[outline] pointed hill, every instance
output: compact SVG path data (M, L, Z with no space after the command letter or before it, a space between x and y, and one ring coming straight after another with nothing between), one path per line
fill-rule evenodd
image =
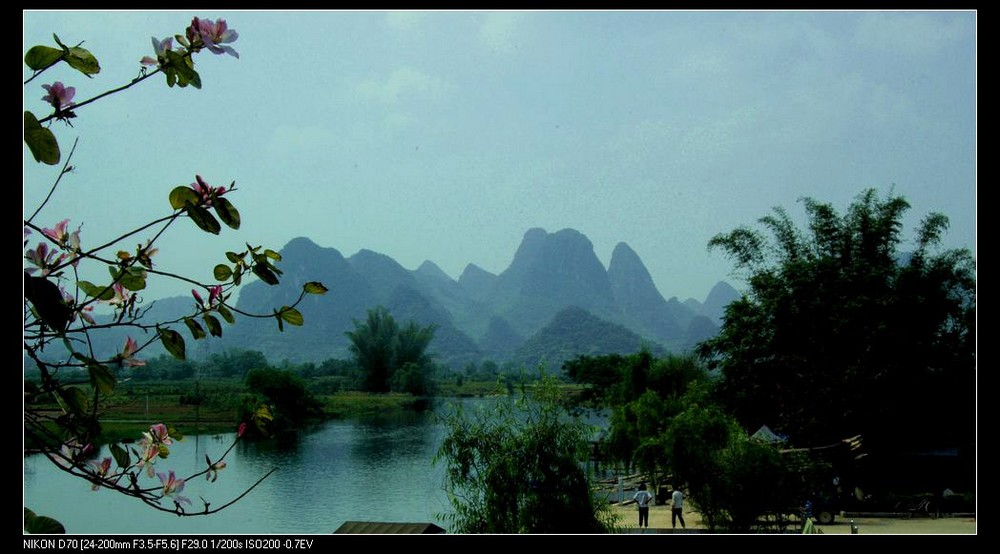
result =
M390 296L385 305L397 323L401 326L410 321L414 321L423 326L435 325L436 329L428 350L436 362L445 363L457 369L471 362L478 362L483 356L477 344L468 335L456 328L449 313L442 307L426 297L413 287L400 286Z
M254 319L236 314L236 326L224 325L223 338L194 341L182 325L178 329L185 337L191 358L233 349L262 351L273 363L313 361L349 357L346 332L378 305L387 306L401 325L410 320L439 326L432 347L439 361L461 368L467 361L529 359L558 359L573 352L635 351L642 336L649 343L677 351L715 334L722 308L739 295L725 283L715 285L705 302L664 300L638 254L623 242L616 246L607 269L600 262L589 239L577 230L565 229L551 233L537 227L526 232L509 267L497 275L469 263L458 280L453 279L429 260L413 271L403 267L390 256L364 249L347 258L334 248L321 247L303 236L292 240L281 249L281 284L271 287L251 277L242 287L235 307L254 314L270 314L274 308L294 303L306 281L321 281L330 289L326 295L307 295L298 307L305 319L304 327L286 325L280 334L273 318ZM190 313L190 297L159 300L149 313L161 321ZM98 347L113 354L124 344L124 332L110 332ZM143 354L155 355L160 349L148 349Z
M632 329L640 330L642 334L664 344L675 343L683 334L684 326L678 320L677 310L670 306L657 289L647 269L638 255L625 242L620 242L614 249L608 270L608 274L614 298L623 315L622 322Z
M522 363L529 369L544 361L548 370L555 371L561 368L563 362L581 355L599 355L615 353L628 354L636 352L645 344L650 344L637 334L622 326L604 320L579 307L571 306L560 311L541 329L518 348L513 357L516 362ZM652 345L653 354L663 354L664 350L657 345Z
M700 313L710 319L717 325L721 325L725 313L725 309L731 302L740 298L739 292L726 282L720 280L711 290L702 306Z
M496 361L501 361L505 360L524 343L525 339L514 330L507 321L498 316L493 316L490 320L486 333L478 341L485 356Z
M499 275L487 303L494 313L506 319L518 334L528 336L536 332L558 312L570 306L577 306L607 319L620 319L620 311L616 307L607 272L595 254L592 243L583 234L571 229L564 229L552 234L535 227L526 233L509 267Z
M461 286L472 299L479 301L486 301L496 284L498 277L494 274L481 268L474 264L470 263L465 268L458 281Z

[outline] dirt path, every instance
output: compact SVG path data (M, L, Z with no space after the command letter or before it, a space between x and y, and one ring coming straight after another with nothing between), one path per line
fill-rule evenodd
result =
M854 518L860 534L880 534L885 535L908 534L977 534L977 524L975 518L965 517L942 517L935 520L927 518L915 518L908 520L893 518ZM650 533L655 529L671 529L671 511L668 505L651 506L649 524ZM637 532L636 528L638 521L637 509L634 504L625 506L614 506L612 509L628 532ZM816 526L825 534L851 534L849 519L837 518L836 522L830 525ZM688 529L706 529L699 514L685 506L684 517Z

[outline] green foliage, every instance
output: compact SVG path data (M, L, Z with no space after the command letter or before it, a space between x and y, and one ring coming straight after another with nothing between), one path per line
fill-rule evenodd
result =
M48 128L42 127L37 118L29 111L24 111L24 140L36 161L50 165L55 165L59 163L61 155L57 140L54 134Z
M63 54L62 50L57 49L50 47L41 45L37 45L29 49L24 58L26 64L31 70L38 71L44 69L61 60Z
M24 532L30 534L65 534L65 529L61 523L56 520L46 516L39 516L25 506L24 511Z
M422 327L412 321L400 328L386 308L380 306L369 311L365 323L355 321L355 329L345 333L351 342L349 349L365 376L365 390L372 392L386 392L391 390L421 395L429 392L429 372L432 366L427 349L434 336L435 326Z
M604 445L604 455L629 467L633 466L648 475L655 489L659 481L659 475L669 469L665 446L665 435L672 419L686 407L682 398L695 386L708 380L705 370L696 357L671 355L656 360L648 350L644 349L630 356L611 355L598 357L580 357L566 363L564 367L571 378L587 385L582 397L602 406L611 407L609 434Z
M569 418L558 402L558 393L552 380L548 377L529 396L522 387L520 397L501 397L493 408L480 408L470 416L457 407L443 419L449 431L435 458L435 463L445 463L446 487L453 512L444 516L451 521L451 531L461 533L601 533L611 530L613 518L607 504L594 497L585 464L589 450L589 428L580 421Z
M860 434L871 447L907 448L917 444L965 444L975 441L975 262L967 249L932 252L948 222L942 214L931 214L921 223L912 252L901 252L903 217L910 205L900 196L879 197L873 189L862 193L842 216L829 205L804 199L808 220L805 230L798 229L783 209L759 220L772 237L745 227L713 238L709 246L722 248L748 276L750 291L729 306L720 335L700 345L699 353L722 372L721 399L748 429L766 423L801 444L821 444ZM947 417L931 417L914 426L898 426L902 414L925 413L928 405Z
M165 328L157 328L161 342L166 350L172 355L178 359L183 360L186 358L185 342L182 336L175 331Z
M780 515L796 504L798 490L788 485L792 475L787 468L785 460L774 446L751 440L732 417L728 416L716 405L702 405L692 399L688 408L674 418L663 442L670 460L676 487L686 482L689 499L697 508L709 529L722 529L732 532L748 532L756 529L759 521L764 515Z
M240 214L234 205L228 200L222 197L218 197L213 200L213 206L219 218L231 229L238 230L241 223Z
M254 413L258 412L262 404L266 404L271 418L269 432L299 428L309 421L322 415L322 406L308 390L304 380L293 372L280 370L269 367L251 369L247 374L245 382L252 396L245 404L248 408L241 417L251 418Z
M185 210L190 218L199 228L206 232L218 235L221 230L221 226L217 219L206 209L195 203L189 202L185 202Z
M218 266L213 274L224 284L209 286L159 267L154 272L152 258L161 246L155 244L175 220L186 215L203 231L219 235L222 222L234 230L241 226L240 212L222 195L236 188L212 187L198 174L191 187L175 187L168 196L173 212L134 229L87 244L79 224L72 230L66 217L50 228L35 220L56 193L62 179L75 169L69 163L75 151L75 141L62 168L55 174L51 188L24 221L24 351L34 382L25 384L25 452L40 452L63 470L94 485L138 499L157 510L183 515L206 515L229 506L231 502L189 513L181 507L190 500L179 495L186 479L208 474L214 482L225 454L215 462L206 455L207 469L176 480L171 469L169 485L148 487L138 482L152 456L166 459L171 438L181 440L179 432L156 423L131 450L135 458L117 444L110 448L117 467L111 468L111 458L86 464L86 452L101 435L100 416L121 397L116 369L138 379L190 376L194 369L186 361L185 339L171 327L183 321L195 339L204 338L207 332L195 318L200 316L210 336L222 336L222 326L214 311L231 324L235 318L224 304L245 273L252 271L271 285L281 273L269 260L281 257L258 246L235 258L235 267ZM128 83L81 101L75 99L76 88L57 81L42 86L48 94L41 98L53 112L39 120L31 111L24 111L24 140L37 162L55 166L62 154L51 124L58 120L70 126L78 111L110 95L122 92L163 71L169 85L201 87L191 55L206 49L238 56L232 47L218 45L236 40L237 32L226 32L226 22L195 18L182 35L174 35L181 47L152 39L157 58L142 58L145 69ZM146 289L148 275L196 284L210 291L207 304L194 292L197 302L192 313L150 322L138 292ZM259 422L271 420L271 406L280 406L282 418L293 419L316 407L300 382L257 376L254 393L272 403L256 406L250 419ZM68 46L52 35L58 48L36 44L25 53L24 63L33 73L24 86L61 61L88 78L102 71L97 58L80 44ZM130 336L110 354L95 354L96 335L119 328L148 333L155 329L156 335L140 343ZM147 368L135 355L158 340L173 357L171 370ZM305 295L326 292L322 284L311 282L291 305L281 307L280 320L297 326L304 322L296 307ZM61 524L25 510L25 532L63 532ZM80 280L78 275L92 272L94 266L106 266L112 281L106 286ZM98 323L92 313L97 302L109 303L115 313ZM149 237L133 251L121 245L149 232ZM180 402L202 403L197 381L194 398L182 396ZM35 233L38 242L30 248L28 236ZM253 268L244 259L247 253L252 255ZM100 223L114 223L114 216Z
M64 332L72 317L72 311L65 301L57 285L45 278L32 276L24 273L24 297L32 306L37 316L48 328L57 333Z

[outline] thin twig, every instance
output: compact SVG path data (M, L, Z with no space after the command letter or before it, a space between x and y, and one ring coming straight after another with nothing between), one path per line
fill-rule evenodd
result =
M49 200L56 189L63 175L69 172L68 171L69 163L72 158L78 143L79 138L74 139L72 148L67 157L63 167L44 200L30 217L26 220L26 224L30 224L34 217L39 213Z

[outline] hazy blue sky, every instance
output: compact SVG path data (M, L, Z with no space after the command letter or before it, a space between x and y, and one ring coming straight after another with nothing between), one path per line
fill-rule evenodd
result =
M24 12L24 53L32 44L51 44L53 31L68 45L82 41L99 58L103 71L93 80L60 66L24 87L24 108L47 116L41 85L58 80L77 88L77 102L135 78L141 56L153 54L150 38L182 33L192 17L223 18L239 33L239 59L204 52L195 58L204 88L169 89L160 76L80 110L72 128L53 125L64 151L80 136L73 172L36 222L47 227L66 217L82 223L85 248L168 212L167 195L172 186L193 182L196 172L216 186L235 180L240 190L231 198L243 214L244 228L212 237L187 222L170 231L158 257L161 267L211 282L211 267L248 240L276 249L303 234L348 256L363 248L385 253L412 270L428 258L456 279L470 261L496 274L506 268L527 228L575 228L589 237L605 266L617 241L625 241L643 258L663 296L703 299L715 281L730 278L732 265L722 252L705 248L711 236L755 221L780 204L801 220L800 196L829 201L842 210L866 187L903 194L911 203L906 236L928 211L940 211L952 219L946 245L974 248L976 236L976 12L312 12L133 12ZM31 213L54 179L57 170L36 164L24 147L25 215ZM190 286L152 287L148 296L185 293Z

